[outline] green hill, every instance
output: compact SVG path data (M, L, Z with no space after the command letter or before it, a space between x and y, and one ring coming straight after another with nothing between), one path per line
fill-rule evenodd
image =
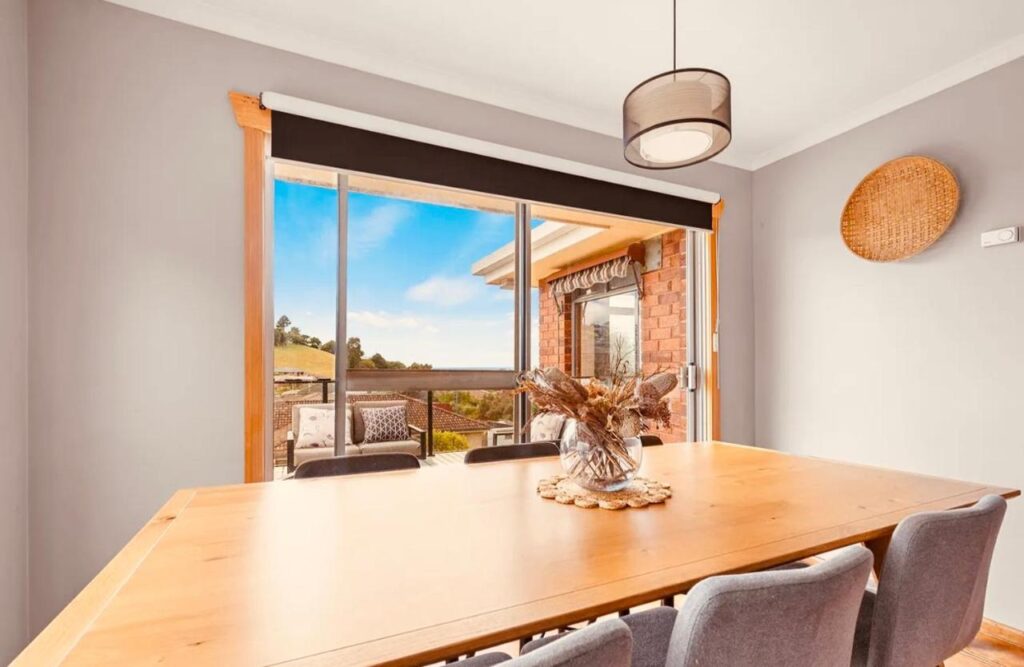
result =
M323 378L334 378L335 356L328 352L307 346L294 344L274 347L274 369L286 368L293 369L300 369L310 374Z

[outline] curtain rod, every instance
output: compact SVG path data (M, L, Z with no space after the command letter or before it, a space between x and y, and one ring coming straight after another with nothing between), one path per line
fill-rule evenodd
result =
M592 165L481 140L291 96L268 91L260 94L261 106L277 111L434 145L607 182L713 204L722 199L718 193L626 172Z

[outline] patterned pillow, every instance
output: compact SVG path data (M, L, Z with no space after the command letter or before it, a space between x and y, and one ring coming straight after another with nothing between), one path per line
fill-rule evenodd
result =
M364 438L363 442L367 444L381 442L387 442L407 440L409 436L406 414L406 409L404 405L398 405L389 407L363 408L362 415L365 426Z
M529 425L529 439L534 442L541 441L559 441L563 425L565 420L565 416L555 413L548 412L536 415L531 421Z
M334 447L334 409L318 407L299 407L299 431L296 443L296 448L320 447ZM351 406L346 406L346 444L351 444L352 418Z

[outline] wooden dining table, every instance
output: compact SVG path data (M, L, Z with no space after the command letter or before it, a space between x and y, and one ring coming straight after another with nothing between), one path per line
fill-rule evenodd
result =
M409 471L180 490L175 495L15 661L14 665L418 665L469 652L687 591L700 580L715 575L757 570L864 541L880 557L898 521L916 512L966 507L988 493L1016 497L1020 491L716 442L669 444L645 449L641 475L670 484L674 495L663 504L618 511L578 508L538 497L537 481L560 471L557 458L429 467Z

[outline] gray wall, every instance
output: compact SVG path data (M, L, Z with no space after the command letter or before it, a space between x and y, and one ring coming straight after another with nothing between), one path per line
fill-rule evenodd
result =
M27 106L28 100L26 25L27 0L0 0L0 181L0 457L5 469L5 478L0 485L0 663L8 663L26 639L27 539L27 359L26 354L27 318L28 134Z
M31 105L29 275L30 461L31 629L36 632L79 590L177 487L240 481L242 469L242 222L241 139L225 97L227 90L274 90L602 166L625 168L617 140L210 33L93 0L35 0L29 12ZM1015 187L1021 180L1022 134L1004 135L1024 113L1019 61L757 172L757 175L710 163L670 175L680 182L722 192L727 200L721 242L723 413L724 438L745 443L756 439L781 449L1019 486L1024 453L1013 419L1024 371L1019 345L1024 303L1015 293L1024 275L1024 245L983 251L976 244L979 230L1017 223ZM959 221L937 245L914 260L892 265L872 265L851 256L838 240L837 219L846 195L861 176L883 159L909 152L926 152L950 163L963 181L964 201ZM5 325L9 313L25 312L25 173L9 159L0 178L3 208L0 354L25 347L25 328ZM24 484L0 484L0 626L0 649L24 635ZM16 21L25 1L0 0L4 73L0 127L5 147L25 153L24 42ZM1024 627L1024 585L1010 563L1024 558L1024 524L1012 510L997 555L989 615ZM25 434L25 363L15 354L3 363L14 370L0 385L3 433ZM25 458L24 436L0 444L12 467Z
M30 8L31 157L30 320L33 334L30 352L31 629L38 631L100 568L176 488L236 482L242 477L242 143L225 96L229 89L282 92L602 166L625 168L618 140L206 32L94 0L36 0ZM753 359L750 203L751 174L711 163L671 175L682 182L722 192L727 201L722 240L722 345L725 436L748 443L753 437Z
M1021 203L1024 178L1024 60L1018 60L759 171L754 175L757 442L790 451L1021 488L1024 484L1024 430L1020 422L1024 400L1024 244L980 249L979 234L985 230L1024 223ZM837 224L846 198L862 176L885 160L912 152L934 156L955 170L963 190L959 218L937 244L911 260L886 265L855 258L841 242ZM987 616L1016 627L1024 627L1024 506L1013 500L996 553Z

